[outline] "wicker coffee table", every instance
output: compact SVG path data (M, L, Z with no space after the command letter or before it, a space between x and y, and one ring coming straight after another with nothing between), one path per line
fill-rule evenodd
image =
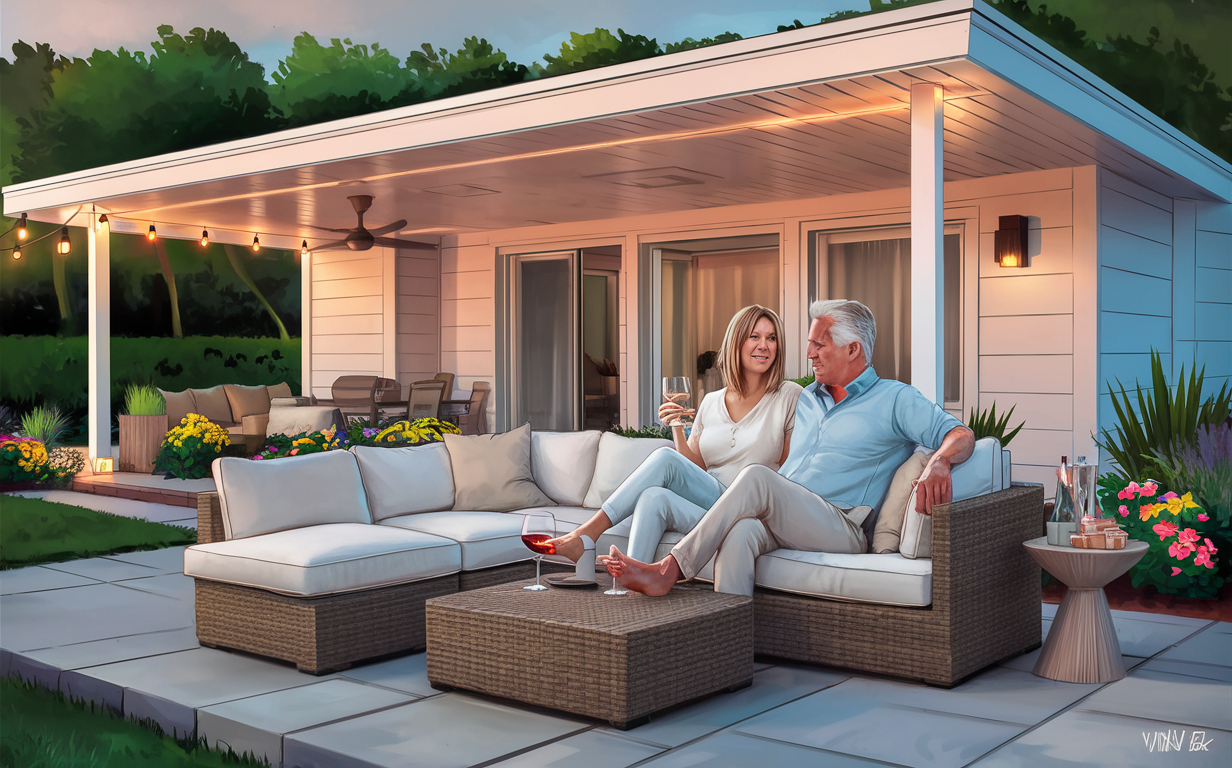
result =
M524 591L524 581L437 597L426 602L427 676L434 689L464 689L603 720L622 730L645 723L651 713L709 694L747 687L753 679L753 603L750 597L715 593L708 588L679 585L666 596L653 598L640 595L610 596L595 590L551 589L545 592Z

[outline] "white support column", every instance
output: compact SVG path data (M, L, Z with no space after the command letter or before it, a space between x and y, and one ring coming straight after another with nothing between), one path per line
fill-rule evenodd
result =
M382 307L382 377L398 380L398 351L397 316L398 312L397 301L397 251L393 248L381 248L381 267L383 296Z
M110 342L110 224L105 222L98 228L98 215L90 214L87 226L88 263L88 436L90 470L94 470L96 458L112 456L111 427Z
M312 251L300 257L301 261L301 390L300 395L309 397L313 395L312 384L312 359L311 350L313 305L312 296L312 265L315 255Z
M910 158L911 190L910 196L911 214L911 382L928 398L944 406L943 321L944 295L943 202L943 92L941 86L929 83L919 83L911 87L911 154Z

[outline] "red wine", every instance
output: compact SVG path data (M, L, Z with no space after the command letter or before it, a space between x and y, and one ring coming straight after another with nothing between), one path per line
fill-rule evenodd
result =
M547 543L550 539L555 538L550 535L542 533L528 534L522 536L522 542L532 551L542 555L551 555L555 554L555 546Z

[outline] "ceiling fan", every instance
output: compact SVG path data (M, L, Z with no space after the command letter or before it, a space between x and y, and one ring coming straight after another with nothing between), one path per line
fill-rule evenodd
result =
M387 233L396 231L406 226L407 222L403 219L371 230L364 227L364 214L372 205L373 195L354 195L347 198L358 216L358 225L354 228L328 228L309 225L315 229L337 233L347 233L343 239L312 247L311 252L346 249L357 251L367 250L376 245L395 248L429 250L437 251L437 245L383 236Z

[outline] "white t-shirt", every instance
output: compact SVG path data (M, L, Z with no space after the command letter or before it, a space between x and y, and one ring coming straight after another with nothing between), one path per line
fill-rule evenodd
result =
M784 381L775 393L766 394L738 423L732 420L725 403L726 387L705 395L696 413L692 434L698 435L698 449L709 473L725 486L729 486L742 469L753 464L762 464L777 470L784 450L784 436L794 425L797 400L804 388L791 381Z

